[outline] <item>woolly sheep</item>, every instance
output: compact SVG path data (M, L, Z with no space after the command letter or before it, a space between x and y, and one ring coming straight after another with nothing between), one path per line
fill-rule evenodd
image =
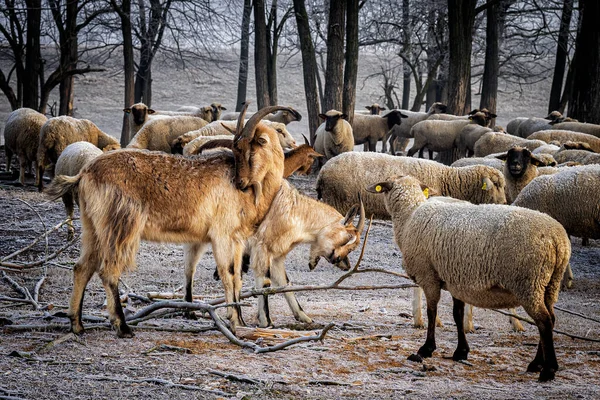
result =
M300 113L295 110L289 107L288 110L281 110L274 113L268 115L263 118L265 120L282 123L287 125L291 122L297 121L301 121L302 117ZM225 114L220 118L223 120L237 120L239 113L237 112L230 112ZM251 114L246 117L250 118L252 114Z
M553 339L555 318L553 307L558 298L560 283L571 254L570 242L564 228L556 221L543 213L518 207L503 205L475 205L465 202L427 201L420 182L412 176L391 178L368 187L371 193L384 193L385 205L392 217L395 240L401 251L405 272L426 292L428 324L426 343L408 360L417 361L430 357L436 348L435 333L435 319L442 289L449 291L453 299L453 313L458 335L458 345L452 357L454 361L467 360L469 350L463 324L465 302L483 308L511 308L521 305L538 326L540 339L536 356L527 368L527 372L540 372L539 381L552 381L558 368ZM474 226L474 221L486 221Z
M382 111L385 111L387 107L381 106L377 103L373 103L372 105L365 106L365 107L368 111L370 115L380 115Z
M600 137L584 133L566 130L549 129L551 130L544 130L536 132L530 135L527 139L535 139L542 140L548 143L555 141L561 145L568 142L575 142L586 143L590 145L590 149L595 152L600 152Z
M55 168L55 175L76 176L83 168L87 163L103 153L99 148L88 142L80 141L68 145L58 158ZM65 206L67 216L70 220L67 224L68 232L67 240L72 240L74 235L74 230L72 221L74 212L74 202L79 203L77 193L69 191L62 196L62 200Z
M18 156L20 168L19 181L21 185L25 186L25 174L26 170L31 171L32 163L36 163L41 128L47 120L46 116L30 108L20 108L11 112L7 118L4 130L5 147L7 172L11 171L11 164L13 155Z
M506 129L507 133L511 134L512 135L517 135L517 131L520 124L528 119L527 117L518 117L508 122Z
M78 119L67 116L60 116L51 118L41 127L37 158L37 164L38 172L36 178L36 183L40 192L43 188L43 181L42 176L45 169L51 162L55 164L62 152L69 144L80 141L88 141L104 151L119 149L120 145L118 140L100 130L92 121L85 119Z
M212 118L209 122L213 122L221 118L222 111L227 109L219 103L213 102L210 106L212 109ZM197 114L201 112L201 107L191 106L180 106L177 111L182 112L187 112Z
M421 158L425 147L429 150L430 159L433 159L433 151L439 152L450 151L455 148L458 137L463 128L468 125L477 125L482 126L486 124L486 119L485 114L478 112L469 116L467 120L459 120L449 121L428 119L417 123L411 128L411 134L414 138L413 146L409 149L407 155L410 157L418 151Z
M198 137L184 147L183 151L183 155L187 157L195 155L202 153L203 146L209 142L218 141L228 140L232 143L234 136L230 134L226 135L202 136ZM227 147L231 148L230 146Z
M139 131L144 124L156 113L155 110L148 108L146 104L140 102L132 105L131 107L122 110L128 115L130 130L131 137L135 136Z
M354 147L354 139L351 125L346 121L347 115L335 110L331 110L324 114L319 114L320 118L326 120L317 129L315 136L315 140L314 147L317 152L325 156L317 162L319 168L324 162L336 156L345 152L351 152Z
M538 147L545 145L546 142L539 140L531 140L496 132L489 132L482 135L480 139L474 144L474 157L483 157L490 154L508 151L513 146L517 145L533 150Z
M586 133L600 138L600 125L596 124L578 122L574 121L567 121L563 122L557 123L552 126L552 129L565 130L575 131L577 132Z
M455 141L455 147L457 148L458 154L460 158L467 156L468 157L472 157L474 153L474 145L485 133L495 131L490 128L482 126L478 124L468 124L460 131Z
M457 168L450 167L434 161L401 156L395 156L377 153L352 152L343 154L327 162L318 175L316 185L318 197L341 212L347 210L358 201L358 193L360 192L368 215L374 214L374 218L389 219L390 217L385 207L382 197L363 191L366 184L379 180L383 180L390 176L400 174L410 174L420 179L431 188L443 196L448 196L469 201L477 204L482 203L505 203L504 180L502 173L494 168L486 166L472 166Z
M585 150L562 150L557 152L554 156L556 160L559 164L570 162L576 162L583 165L596 164L600 164L600 154L592 152Z
M400 110L402 114L407 116L400 125L394 126L390 132L389 141L391 154L396 154L397 151L405 151L409 141L409 138L412 138L411 133L411 128L418 122L423 121L435 114L445 113L447 109L447 106L441 103L437 102L432 104L427 112L419 112L404 110ZM398 142L399 147L396 147L396 142Z
M460 167L478 165L485 165L496 169L502 172L504 167L504 162L496 158L480 157L470 157L468 158L462 158L452 163L450 167Z
M520 123L516 131L515 135L524 138L526 138L533 133L542 130L550 129L554 129L553 124L557 123L565 119L559 111L552 111L549 115L544 118L540 118L536 117L530 118Z
M168 118L148 121L132 139L127 146L127 148L132 148L154 150L162 151L167 153L171 153L171 143L179 136L187 132L201 128L209 123L203 119L189 116L175 116Z
M212 106L205 106L193 111L168 111L164 110L156 111L154 115L156 116L171 117L190 116L203 119L207 122L211 122L216 120L213 115L214 110Z
M369 151L376 151L377 142L381 140L383 143L382 148L382 152L387 152L387 138L388 132L396 126L401 125L402 119L408 117L399 110L393 110L383 116L375 115L368 115L356 114L353 119L351 126L355 145L368 143Z

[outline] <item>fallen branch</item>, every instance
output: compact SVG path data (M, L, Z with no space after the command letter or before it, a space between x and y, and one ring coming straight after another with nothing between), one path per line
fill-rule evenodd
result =
M252 384L256 385L265 384L265 382L261 380L257 379L250 378L242 375L236 375L215 370L209 369L206 371L210 374L216 375L232 381L233 381Z
M581 314L573 311L556 306L554 306L554 309L557 310L573 315L580 317L584 319L589 320L600 323L600 320Z
M59 229L64 225L70 221L70 218L56 225L50 229L50 230L39 236L35 239L28 245L2 258L0 262L3 262L15 257L20 254L30 249L42 239L46 237L49 234Z
M36 300L32 297L28 289L20 285L10 277L3 271L0 271L2 274L2 278L10 284L16 291L22 295L27 302L34 306L35 309L39 309L40 307Z
M214 394L220 396L225 396L229 397L233 395L232 394L224 392L217 390L206 389L199 386L191 385L177 384L167 380L155 378L144 378L138 379L122 378L103 376L92 376L88 375L83 378L86 379L100 381L111 381L116 382L137 384L142 383L150 383L158 385L162 385L169 388L171 387L185 390L200 391L209 393Z
M55 258L70 247L79 240L80 235L77 235L76 237L60 248L53 253L44 258L44 259L29 263L22 264L11 262L0 262L0 270L15 272L19 272L25 270L35 268L41 266L45 264L49 261Z

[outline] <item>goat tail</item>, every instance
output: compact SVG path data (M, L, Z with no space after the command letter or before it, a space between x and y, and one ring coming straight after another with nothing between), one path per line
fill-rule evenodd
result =
M70 192L74 192L79 184L82 175L73 176L59 175L53 179L51 183L48 187L44 189L45 194L53 201L61 197L65 194Z

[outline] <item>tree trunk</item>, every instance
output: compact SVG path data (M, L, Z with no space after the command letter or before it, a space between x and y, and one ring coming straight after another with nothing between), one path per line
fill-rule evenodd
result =
M267 80L269 92L270 105L277 105L277 70L276 66L278 38L277 37L277 0L272 0L266 31L267 59Z
M243 19L242 17L241 36L240 61L236 106L236 111L239 112L243 109L242 103L246 101L247 91L248 68L249 54L250 23L250 19L252 11L252 4L251 0L244 0Z
M402 0L402 12L403 40L404 42L402 52L405 54L406 58L410 58L410 27L409 4L409 0ZM403 60L403 84L402 105L402 109L409 109L410 97L411 69L406 60Z
M344 75L343 98L343 105L342 109L344 113L348 115L347 121L352 124L354 113L356 97L356 81L357 81L359 49L358 36L359 23L358 19L359 13L359 0L347 0L346 40L345 64Z
M330 0L327 43L327 64L325 80L324 108L329 111L330 109L341 110L343 106L343 89L344 67L344 46L345 28L346 0Z
M26 46L24 75L19 78L19 70L17 70L17 80L21 82L23 93L23 107L35 109L40 109L38 101L39 93L38 79L41 67L40 37L41 15L41 0L26 0L27 10L27 35ZM21 60L16 60L17 63L21 63Z
M310 143L314 145L315 133L320 123L318 115L320 111L318 90L317 85L318 70L314 48L310 31L309 21L305 5L304 0L294 0L294 8L299 38L301 47L305 94L307 106L310 137Z
M492 113L496 114L498 84L499 64L499 36L501 33L499 23L504 19L498 14L505 11L502 5L494 4L486 9L487 26L486 27L486 50L484 66L484 70L482 84L482 90L479 108L486 108ZM491 122L491 126L495 126L495 118Z
M123 38L123 54L124 76L124 108L129 108L135 103L134 68L134 55L131 16L131 0L123 0L121 6L117 5L115 0L112 0L111 4L120 17L121 23L121 30ZM130 127L128 113L123 114L122 128L120 140L121 147L125 147L131 139Z
M78 44L77 17L79 2L78 0L66 1L66 17L64 21L64 28L61 30L60 39L61 65L63 72L73 71L77 68L78 56ZM73 112L74 80L74 75L68 73L61 81L59 87L59 94L60 98L58 115L65 115L72 116Z
M20 107L19 106L17 97L14 92L14 91L7 81L5 76L3 72L1 70L0 72L0 88L7 98L11 107L11 110L15 110Z
M560 103L564 76L568 51L569 30L571 21L574 0L564 0L557 44L555 65L549 101L548 110L549 113L560 108Z
M597 26L600 16L600 3L596 0L580 0L580 11L582 15L581 27L577 35L573 75L573 95L569 110L569 116L584 122L600 124L600 82L600 30Z
M267 41L267 34L265 14L265 5L264 0L254 0L254 14L255 36L255 43L254 56L257 106L258 110L270 105L270 101L268 79Z

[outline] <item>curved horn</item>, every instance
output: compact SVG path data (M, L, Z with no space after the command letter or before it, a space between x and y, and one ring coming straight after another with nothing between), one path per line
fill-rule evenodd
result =
M357 227L357 229L359 233L363 230L365 223L365 212L364 203L363 203L361 195L359 191L358 198L359 196L360 210L360 216L359 221Z
M246 112L250 102L246 101L242 103L243 105L242 111L240 113L238 117L234 140L236 140L241 136L244 126L244 121Z
M304 139L304 141L306 145L310 145L309 141L305 135L303 133L302 136Z
M240 137L253 137L256 127L261 120L267 115L280 110L285 110L295 115L299 113L298 112L289 107L279 106L270 106L261 109L254 114L248 121L240 132ZM238 119L238 129L240 124ZM243 116L240 114L240 118Z

